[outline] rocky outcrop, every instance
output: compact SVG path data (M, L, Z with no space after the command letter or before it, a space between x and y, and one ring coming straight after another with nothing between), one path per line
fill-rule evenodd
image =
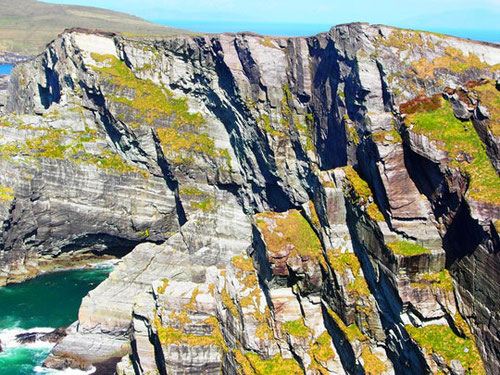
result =
M496 373L500 367L498 332L498 221L500 217L498 158L497 78L500 49L495 45L365 24L349 24L309 38L274 38L248 34L230 34L145 40L77 30L65 32L38 57L13 69L6 113L1 119L0 157L4 174L0 175L0 212L3 222L0 256L0 279L3 283L19 280L80 257L111 255L123 258L116 270L82 301L78 320L52 351L44 365L56 368L116 365L117 374L178 373L416 374L431 373Z

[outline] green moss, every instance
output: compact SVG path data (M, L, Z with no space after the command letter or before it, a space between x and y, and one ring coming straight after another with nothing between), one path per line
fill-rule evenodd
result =
M310 335L310 331L308 327L307 326L306 327L302 318L292 321L286 321L283 325L283 330L292 336L302 338L308 337Z
M271 123L271 120L269 115L264 113L261 117L261 122L260 120L261 125L266 132L274 136L282 137L286 137L284 133L280 131L275 129Z
M208 319L204 322L206 326L212 326L212 334L208 335L197 335L190 333L186 333L182 330L176 329L170 326L166 327L162 326L158 319L155 320L155 324L159 341L163 345L176 345L199 346L216 346L220 348L225 348L225 344L219 329L216 319L212 317Z
M429 254L431 252L426 248L416 244L405 241L397 241L395 242L391 242L386 244L389 249L395 254L405 256L412 256L425 254Z
M385 219L378 206L373 200L373 195L368 185L351 166L346 166L341 168L345 173L346 177L347 189L346 193L353 204L359 204L360 206L364 206L369 217L376 221L384 221Z
M393 128L392 130L388 131L380 131L372 134L372 138L374 142L381 143L389 143L391 144L402 143L402 139L399 133Z
M265 37L265 38L260 40L260 44L266 47L271 48L279 49L280 48L276 46L269 37Z
M412 126L412 132L423 134L430 138L438 141L439 147L448 152L451 167L457 168L469 177L469 188L466 195L479 201L496 205L500 205L500 180L485 151L485 146L475 131L473 126L470 122L464 123L454 117L450 104L441 99L441 107L435 110L415 113L407 116L405 122L408 127ZM471 162L463 161L459 157L461 153L465 153L471 157Z
M204 192L196 188L190 187L182 187L179 192L180 192L181 195L194 196L205 196L208 195Z
M329 315L332 317L339 328L344 334L349 342L352 343L355 341L366 341L368 338L359 330L358 326L354 323L348 326L346 326L340 317L332 310L328 310Z
M486 106L490 114L490 119L488 124L492 132L496 137L500 136L500 91L495 88L495 82L489 82L485 84L478 86L474 88L478 95L482 105Z
M335 359L335 354L331 346L332 339L326 330L318 338L311 347L310 352L312 356L317 362L326 363L331 360Z
M267 359L261 359L256 353L242 353L238 350L234 350L233 352L236 362L241 366L241 374L248 375L267 375L271 374L276 375L302 375L303 371L296 361L292 359L285 359L279 354Z
M497 70L500 64L493 66L488 65L487 63L481 62L478 56L470 52L466 57L463 53L462 50L451 47L445 47L445 55L440 57L435 58L432 62L427 59L422 59L413 63L412 64L412 68L417 72L417 76L424 79L428 77L434 78L434 73L436 69L446 69L452 72L460 74L465 72L473 68L481 70L489 70L493 71Z
M125 63L113 56L92 54L93 58L98 62L105 65L101 67L94 67L93 69L100 72L102 76L114 86L115 90L114 95L107 97L113 101L131 107L139 121L136 125L144 124L151 125L158 119L169 119L173 124L168 127L161 127L157 129L159 139L164 151L176 164L188 164L194 162L193 154L203 153L213 158L225 158L230 155L226 152L215 149L214 142L207 133L199 130L205 124L205 120L200 113L190 113L186 98L175 98L172 92L163 87L157 85L151 81L137 78ZM128 96L131 89L135 94L133 99L120 95L126 91ZM230 167L230 159L227 163Z
M26 139L24 144L21 142L8 144L0 146L0 158L5 159L10 159L15 156L21 156L35 159L39 158L62 159L70 161L76 164L90 164L113 173L141 172L145 178L149 173L131 165L124 161L121 157L110 150L106 149L101 150L99 154L92 154L86 153L83 144L97 141L94 129L83 132L70 132L61 129L41 128L34 128L32 129L44 131L46 134L38 137Z
M14 191L12 188L1 185L0 186L0 201L11 201L14 197Z
M283 213L266 212L255 215L257 225L264 238L268 251L273 252L279 252L285 245L293 245L293 249L289 256L301 255L301 257L308 256L315 258L322 258L322 246L320 241L313 229L299 211L294 209Z
M387 39L380 38L378 39L379 43L388 47L394 47L401 51L404 51L411 48L415 46L423 46L424 42L419 32L409 31L399 29L393 30Z
M363 359L365 372L368 375L379 375L384 373L387 371L387 367L385 363L376 355L371 351L369 347L366 347L362 350L361 357Z
M420 275L420 280L417 282L411 283L411 287L424 288L429 286L433 289L441 289L447 291L453 291L453 282L448 270L445 269L437 273L426 274Z
M348 137L356 146L359 145L360 141L360 139L357 131L354 125L349 119L348 116L345 120L345 125Z
M357 257L354 253L343 253L338 249L327 251L327 260L331 267L337 272L342 275L346 272L347 269L350 269L355 279L355 280L347 285L347 291L357 295L369 295L370 293L368 286L364 277L360 273L361 265Z
M215 210L215 199L211 198L208 198L204 200L199 202L191 201L190 204L192 208L199 209L206 212Z
M430 325L419 328L414 327L410 325L406 325L406 330L410 335L419 345L427 350L427 354L436 353L442 356L449 366L452 360L458 360L469 374L485 374L484 366L476 346L473 338L462 338L456 335L451 328L445 325Z

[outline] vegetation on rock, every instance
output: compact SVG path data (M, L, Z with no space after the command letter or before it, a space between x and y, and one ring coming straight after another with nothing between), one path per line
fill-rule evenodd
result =
M449 103L440 98L440 107L436 109L418 111L407 116L405 122L412 132L425 135L431 139L438 141L436 146L448 152L451 167L457 168L465 174L469 180L468 196L479 201L496 205L500 205L500 178L496 172L486 152L484 144L470 122L462 122L455 117ZM470 162L466 159L459 158L461 154L467 154L470 158Z
M446 325L439 325L433 324L427 326L418 328L410 325L406 325L406 330L415 341L421 346L426 349L428 355L435 353L443 357L443 358L449 366L452 360L458 360L467 372L472 375L485 373L482 361L473 338L463 338L456 335L451 328Z
M405 241L398 241L394 242L390 242L386 244L389 249L396 255L408 256L413 256L425 254L429 254L430 252L428 249L420 245L412 243Z

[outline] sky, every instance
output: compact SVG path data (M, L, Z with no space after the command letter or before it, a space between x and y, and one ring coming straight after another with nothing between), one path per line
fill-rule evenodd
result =
M93 6L114 10L136 15L151 21L175 27L204 32L243 31L251 31L260 32L266 29L268 34L297 35L326 31L333 25L356 21L433 31L453 30L457 33L473 34L483 32L500 42L500 0L422 0L412 1L398 0L216 0L46 0L44 2Z

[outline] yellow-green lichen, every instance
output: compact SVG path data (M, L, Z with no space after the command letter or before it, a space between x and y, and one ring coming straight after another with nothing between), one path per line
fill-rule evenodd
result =
M433 289L441 289L447 291L453 291L453 282L448 270L445 269L437 273L430 273L421 275L419 281L411 283L412 287L420 288L424 288L429 286Z
M357 204L366 207L366 211L369 217L375 221L384 221L385 219L378 206L373 200L373 195L368 185L351 166L346 166L341 168L345 172L348 191L346 191L353 204Z
M243 354L240 350L233 350L233 354L237 363L240 365L241 371L240 373L244 375L267 375L271 374L276 375L302 375L303 371L296 361L293 359L285 359L279 354L266 359L261 359L256 353L247 353Z
M462 365L468 374L474 375L479 374L485 374L483 363L476 346L473 338L463 338L456 335L451 328L446 325L432 325L418 328L411 325L406 325L406 330L415 341L422 347L426 349L428 355L435 353L441 355L449 366L452 360L458 360Z
M462 122L455 117L450 104L441 98L441 105L438 109L421 112L416 112L407 116L405 122L412 131L418 134L423 134L439 143L436 146L448 152L450 160L450 166L457 168L467 175L469 180L469 188L467 192L467 196L479 201L495 205L500 205L500 179L487 154L483 143L470 122ZM461 154L470 156L461 158Z
M306 327L302 318L292 321L287 321L283 323L283 330L290 335L295 337L302 338L308 337L310 335L310 331L308 327L307 326Z
M390 242L386 244L389 249L395 254L405 256L413 256L425 254L429 254L430 252L428 249L420 245L412 243L405 241L397 241L393 242Z
M309 256L313 258L317 258L322 257L322 248L321 243L315 232L307 221L298 210L293 209L283 213L266 212L255 215L257 225L263 236L268 250L272 253L278 252L285 246L290 245L294 246L289 256L297 255L302 257Z
M12 188L1 185L0 186L0 201L11 201L14 197L14 191Z
M377 355L373 353L369 347L366 347L362 350L361 357L363 359L365 372L368 375L379 375L385 373L387 370L387 366Z

